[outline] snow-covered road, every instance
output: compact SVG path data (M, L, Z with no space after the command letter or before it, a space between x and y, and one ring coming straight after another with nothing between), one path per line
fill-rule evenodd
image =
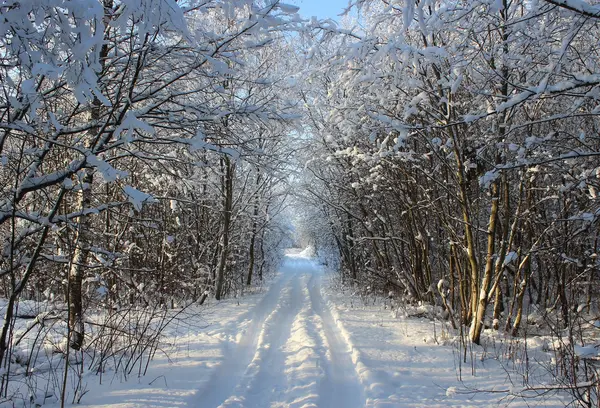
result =
M251 311L250 323L244 331L238 335L238 342L215 370L210 379L190 400L188 405L198 407L342 407L351 408L365 406L365 397L352 360L350 347L346 342L324 301L321 290L321 269L310 259L288 256L281 270L281 275L264 297Z

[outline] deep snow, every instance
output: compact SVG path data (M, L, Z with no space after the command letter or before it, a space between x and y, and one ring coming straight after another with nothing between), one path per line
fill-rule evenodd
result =
M169 328L165 342L146 376L125 380L105 372L102 386L98 384L98 377L90 374L85 377L87 392L81 405L93 407L193 407L204 408L227 407L413 407L526 406L563 407L566 403L556 396L528 399L511 396L502 390L520 391L518 357L508 363L497 358L503 346L473 349L475 376L470 365L463 367L463 382L457 379L457 347L443 344L445 335L441 323L423 319L403 318L398 311L391 312L389 301L372 299L367 305L357 296L328 289L328 276L316 262L301 253L287 256L278 275L265 292L209 304L201 312ZM530 354L531 358L545 358L541 355ZM484 393L470 390L500 391Z

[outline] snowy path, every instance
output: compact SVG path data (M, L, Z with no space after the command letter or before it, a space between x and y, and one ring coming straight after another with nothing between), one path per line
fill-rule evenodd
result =
M176 407L207 408L395 408L494 407L498 406L525 407L538 406L558 408L566 405L565 401L550 394L531 400L496 391L518 387L522 366L519 359L500 361L497 357L504 354L504 338L498 338L487 346L473 349L474 365L462 365L463 381L457 379L457 348L453 345L446 324L422 318L397 317L397 311L391 312L388 299L370 298L368 302L351 292L334 290L314 260L288 255L277 278L266 291L204 305L199 312L167 329L160 353L156 355L146 376L125 382L117 373L105 373L103 385L98 385L98 378L90 371L85 378L85 388L90 390L83 400L83 405L96 408L171 408ZM528 343L529 357L541 361L548 356L542 344ZM543 379L543 372L530 371L532 377ZM495 392L473 392L478 390L491 390ZM450 345L437 345L446 341Z
M323 299L320 286L321 270L312 261L302 258L288 257L282 269L280 278L273 285L265 296L249 314L250 322L245 331L238 336L238 342L199 392L190 399L188 407L324 407L337 406L349 408L364 406L365 402L362 389L352 360L350 347L345 341Z

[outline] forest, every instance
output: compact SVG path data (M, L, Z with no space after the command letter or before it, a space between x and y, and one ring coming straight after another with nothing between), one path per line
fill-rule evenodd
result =
M298 6L272 0L4 0L0 2L0 301L4 318L0 330L0 401L15 401L15 387L34 382L39 370L62 373L52 379L59 401L78 402L86 393L77 380L85 372L101 373L108 365L127 374L145 372L158 346L162 329L188 309L209 301L243 297L276 272L289 246L312 246L320 262L337 273L342 285L363 296L387 296L402 305L433 305L434 316L460 335L465 359L469 347L482 344L488 329L518 339L535 330L553 334L562 343L556 376L582 406L597 406L600 387L599 353L581 356L580 347L597 345L600 323L600 3L588 0L351 0L340 22L301 16ZM36 367L36 358L46 352L44 368Z

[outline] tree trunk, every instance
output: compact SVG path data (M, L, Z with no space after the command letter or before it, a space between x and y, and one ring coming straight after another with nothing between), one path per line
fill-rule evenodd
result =
M519 287L518 293L516 295L517 312L511 333L512 336L516 336L522 319L523 313L523 301L525 292L528 285L529 272L525 266L529 264L530 254L528 254L523 260L520 264L517 272L515 277L519 277L522 272L523 277Z
M90 240L88 236L89 226L89 221L87 216L81 216L78 225L74 241L75 246L69 270L68 283L69 328L71 333L70 342L70 347L75 350L80 350L83 344L84 336L83 308L82 293L82 283L89 250L89 244ZM91 199L91 187L93 179L93 175L92 170L86 169L84 175L81 180L81 187L80 196L77 208L83 210L90 207Z
M478 298L476 312L472 319L470 333L471 340L476 344L480 344L480 338L484 323L485 314L488 302L488 293L492 280L494 268L495 236L497 216L499 204L498 190L498 186L495 181L491 187L492 199L488 231L486 263Z
M251 236L249 251L249 263L247 279L246 285L250 287L251 283L255 265L255 244L256 240L258 223L257 224L257 219L259 211L259 192L260 184L262 180L262 176L259 169L256 179L256 189L253 207L253 214Z
M470 205L469 204L470 201L467 189L467 182L464 171L464 162L459 147L457 138L453 131L454 152L456 163L456 172L459 189L461 210L464 224L464 230L467 248L467 256L469 264L470 280L470 297L468 318L472 320L476 318L476 315L478 306L479 272L477 258L475 241L473 233Z
M257 232L257 223L256 218L258 215L258 203L255 203L254 206L253 216L254 216L252 227L251 238L249 250L249 264L247 280L246 284L249 286L251 285L252 277L254 269L255 259L255 244Z
M219 259L218 268L217 266L215 297L218 301L221 299L223 290L225 269L229 250L229 234L232 211L233 195L233 174L234 166L231 162L229 157L225 156L223 160L225 165L225 177L223 189L224 195L223 220L223 227L221 239L221 251Z

